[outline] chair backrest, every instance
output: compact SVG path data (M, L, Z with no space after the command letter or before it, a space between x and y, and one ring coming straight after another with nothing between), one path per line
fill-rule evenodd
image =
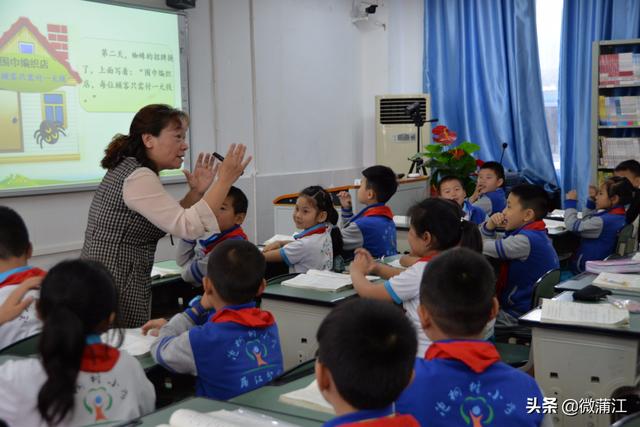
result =
M560 269L553 269L548 271L534 283L534 290L532 299L532 303L531 307L536 307L539 303L540 298L552 298L555 294L555 290L554 288L560 281L561 272Z
M40 332L30 337L25 338L10 345L0 350L0 355L4 355L21 356L25 357L34 355L38 354L38 349L40 338Z
M640 427L640 412L630 414L612 424L611 427Z
M615 253L621 256L631 253L635 251L635 249L631 243L632 242L633 228L633 224L627 224L618 232L617 237L617 241Z

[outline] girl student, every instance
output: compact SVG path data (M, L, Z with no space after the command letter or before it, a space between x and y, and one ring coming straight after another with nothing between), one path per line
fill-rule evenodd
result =
M335 208L330 194L320 186L311 186L302 190L297 199L293 214L293 220L297 228L303 230L294 235L294 242L279 241L271 243L264 248L264 254L267 262L283 262L288 266L291 273L304 273L310 269L325 270L331 270L334 266L334 258L341 254L343 246L342 236L339 229L335 226L338 220L338 214Z
M376 262L365 249L356 250L356 257L349 267L354 287L361 297L391 301L402 305L416 329L418 340L418 355L422 358L430 343L421 326L418 314L420 283L425 268L430 260L444 250L458 246L467 246L477 251L481 249L481 236L476 225L461 218L462 214L460 208L455 202L439 198L430 198L416 204L409 210L410 222L408 237L412 257L418 258L410 267L404 270ZM366 274L373 274L385 279L384 284L373 284L366 279Z
M578 219L577 208L577 193L574 189L566 194L564 219L566 228L580 236L580 244L572 259L571 268L575 274L585 270L586 260L602 260L615 251L618 232L627 224L633 223L640 211L640 190L635 188L626 177L613 176L605 180L596 191L595 198L588 201L582 219Z
M116 318L117 302L116 290L111 275L99 262L85 260L69 260L60 263L52 268L42 281L37 310L43 324L39 347L39 357L9 361L0 366L0 417L13 427L26 426L74 426L129 420L153 411L155 402L155 391L139 363L133 356L101 342L100 334L106 331Z

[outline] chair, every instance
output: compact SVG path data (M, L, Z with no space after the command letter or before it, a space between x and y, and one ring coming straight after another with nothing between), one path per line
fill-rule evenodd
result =
M528 365L531 358L530 353L531 347L527 345L516 344L501 342L496 342L495 345L497 350L500 355L501 361L515 368L522 368Z
M24 357L36 355L38 352L38 348L41 334L39 333L32 336L25 338L14 343L0 350L0 355L4 355L19 356Z
M640 427L640 389L636 386L622 386L614 391L611 396L612 400L617 401L622 401L621 407L617 408L618 412L611 413L611 421L614 426L627 426L625 427L635 426Z
M612 423L611 427L640 427L640 412L630 414L620 419L613 424Z
M632 243L633 241L632 234L633 236L633 224L627 224L618 232L615 253L622 256L632 253L637 249L634 248Z
M534 291L532 297L532 301L531 308L538 306L541 298L552 298L555 294L555 287L560 281L561 273L560 269L553 269L548 271L534 283Z

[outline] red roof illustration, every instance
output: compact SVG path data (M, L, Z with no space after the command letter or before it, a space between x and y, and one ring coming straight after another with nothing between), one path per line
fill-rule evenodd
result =
M82 83L82 79L76 71L72 69L70 65L65 58L63 58L49 42L32 23L27 17L20 17L0 38L0 47L4 46L22 27L26 27L42 46L46 49L48 53L60 63L78 83Z

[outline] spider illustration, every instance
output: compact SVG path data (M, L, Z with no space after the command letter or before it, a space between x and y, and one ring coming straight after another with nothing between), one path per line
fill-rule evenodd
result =
M34 132L34 137L42 150L43 147L43 143L54 144L58 141L60 133L66 136L65 129L60 122L45 120L41 122L39 129Z

